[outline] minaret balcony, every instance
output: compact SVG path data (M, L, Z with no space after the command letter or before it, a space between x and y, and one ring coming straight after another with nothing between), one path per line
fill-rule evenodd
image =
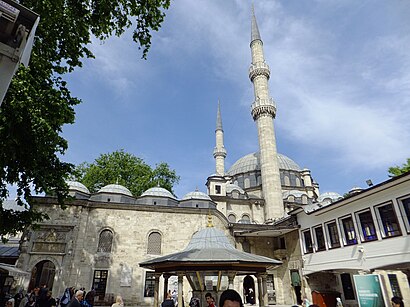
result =
M227 156L227 152L225 148L223 147L221 148L215 147L213 153L214 158L219 157L217 156L221 156L225 158Z
M273 117L273 119L276 115L276 104L272 98L266 99L259 99L259 98L252 103L252 108L251 113L254 120L258 118L262 115L269 115Z
M262 75L266 77L268 80L270 77L270 72L269 65L263 62L255 62L257 63L252 63L249 69L249 77L251 81L257 76Z

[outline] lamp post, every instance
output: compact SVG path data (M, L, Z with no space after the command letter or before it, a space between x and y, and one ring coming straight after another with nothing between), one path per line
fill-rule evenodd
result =
M38 15L27 8L12 0L0 0L0 107L4 98L12 78L21 63L27 67L33 45L35 32L40 19Z

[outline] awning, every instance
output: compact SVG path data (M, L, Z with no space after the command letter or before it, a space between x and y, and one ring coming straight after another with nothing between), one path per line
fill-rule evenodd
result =
M30 275L30 273L17 268L15 266L2 263L0 263L0 271L7 271L10 276L17 277L22 277Z

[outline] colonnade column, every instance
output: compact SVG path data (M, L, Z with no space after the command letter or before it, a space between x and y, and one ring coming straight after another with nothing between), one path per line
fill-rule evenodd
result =
M183 278L184 274L180 272L179 271L177 275L178 277L178 306L183 306ZM155 305L154 307L156 307Z
M257 275L258 292L258 294L259 306L263 306L263 294L262 281L262 277L259 275Z
M163 295L163 299L164 301L167 297L168 289L168 283L170 275L166 274L163 275L164 279L164 284Z
M154 286L154 306L159 306L159 279L161 275L160 273L155 273L154 276L155 283Z
M262 274L264 275L261 275L262 282L263 298L263 302L264 306L268 306L268 301L267 284L267 274Z
M234 279L236 275L236 272L228 272L228 289L234 289Z

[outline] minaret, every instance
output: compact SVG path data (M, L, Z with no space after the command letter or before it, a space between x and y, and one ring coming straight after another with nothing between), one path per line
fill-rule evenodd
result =
M216 167L216 174L222 176L224 176L225 170L225 158L227 154L224 145L222 122L220 110L220 104L218 100L217 118L216 123L215 137L216 135L216 145L213 152L213 155L215 159Z
M263 50L263 43L261 39L253 8L252 9L252 26L251 41L250 45L252 57L252 63L249 70L249 77L254 86L254 92L255 100L252 104L251 114L257 126L259 144L262 181L262 190L265 203L265 222L276 218L284 217L284 210L277 153L274 127L273 123L276 113L276 107L275 103L269 94L268 82L270 75L270 71L269 67L265 62Z

